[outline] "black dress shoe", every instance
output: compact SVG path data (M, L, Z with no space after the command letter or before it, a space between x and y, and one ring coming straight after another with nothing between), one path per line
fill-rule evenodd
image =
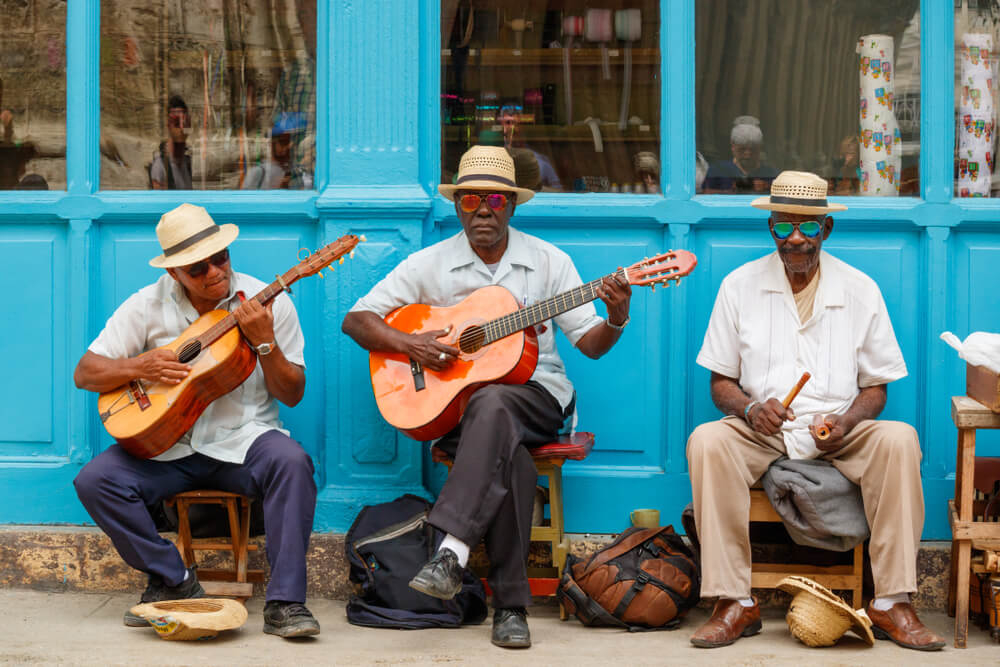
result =
M409 583L410 587L429 596L445 600L452 599L462 588L463 569L459 564L457 555L450 548L443 548L438 551L431 560L427 562Z
M205 597L205 591L198 581L195 568L187 568L188 577L175 587L167 586L159 575L150 574L147 587L140 599L139 604L172 600L199 598ZM150 624L144 617L133 614L128 609L124 615L124 624L129 627L146 627Z
M523 607L519 608L495 609L492 632L492 643L497 646L507 648L527 648L531 646L530 632L526 618L527 614L526 610Z
M287 638L311 636L320 634L320 628L319 623L303 603L270 600L266 604L263 612L264 622L263 632Z

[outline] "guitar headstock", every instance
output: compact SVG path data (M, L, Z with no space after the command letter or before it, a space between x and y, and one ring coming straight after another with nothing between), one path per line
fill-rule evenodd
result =
M685 250L677 250L664 253L637 262L624 270L630 284L636 286L650 285L655 289L656 284L669 285L670 281L675 281L679 282L681 277L688 275L697 265L697 257L692 253Z
M355 235L347 234L302 259L298 265L289 271L290 277L294 280L319 273L322 278L320 271L338 260L343 263L345 254L353 257L355 247L361 242L365 240L364 236L359 237Z

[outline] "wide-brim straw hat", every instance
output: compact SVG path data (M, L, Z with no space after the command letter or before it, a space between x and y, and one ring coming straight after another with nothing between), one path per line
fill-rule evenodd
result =
M847 210L847 206L827 201L828 184L826 180L819 176L808 172L790 171L783 171L772 182L769 196L756 198L751 204L754 208L800 214L826 214L831 212Z
M511 192L516 194L516 202L519 206L534 197L534 191L517 185L514 161L504 147L476 145L469 149L461 158L455 184L442 184L438 186L439 193L453 201L457 191L464 190Z
M871 627L871 622L863 610L854 610L838 596L828 589L812 580L801 576L789 576L780 581L777 588L793 596L786 618L791 633L806 645L816 647L834 645L849 629L871 646L875 643Z
M198 598L140 604L132 608L130 612L148 620L161 638L169 640L194 640L214 637L221 631L239 628L246 622L248 615L246 608L235 600L219 598Z
M209 257L227 247L237 238L239 231L235 224L217 225L205 208L185 203L164 214L156 226L156 233L163 253L149 261L151 266L159 268L169 268L189 265Z

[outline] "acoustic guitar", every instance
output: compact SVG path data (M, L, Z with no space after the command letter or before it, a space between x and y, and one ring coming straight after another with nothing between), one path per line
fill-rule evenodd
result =
M225 310L213 310L201 316L178 337L164 347L176 352L178 360L192 367L187 377L177 385L136 379L116 389L100 394L98 404L100 418L108 433L128 452L137 458L148 459L165 452L187 432L211 402L235 389L253 372L257 361L255 352L240 334L235 317ZM364 237L346 235L308 256L252 298L264 306L300 278L315 274L350 253Z
M435 307L423 304L406 305L388 314L384 322L397 329L412 334L424 331L452 329L441 341L460 349L460 355L448 368L440 372L425 368L401 354L370 352L370 374L377 407L387 422L416 440L428 440L441 437L457 425L473 392L488 383L520 384L529 380L537 364L538 346L534 326L597 298L601 278L522 309L513 294L501 286L494 285L480 288L452 307ZM697 264L696 256L687 251L671 251L639 262L612 274L635 286L668 284L690 273Z

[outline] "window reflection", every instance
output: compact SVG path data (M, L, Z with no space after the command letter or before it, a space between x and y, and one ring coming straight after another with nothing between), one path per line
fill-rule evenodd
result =
M152 4L138 0L102 0L101 85L101 183L103 189L312 189L315 160L315 72L316 0L208 0L198 3L163 0Z

